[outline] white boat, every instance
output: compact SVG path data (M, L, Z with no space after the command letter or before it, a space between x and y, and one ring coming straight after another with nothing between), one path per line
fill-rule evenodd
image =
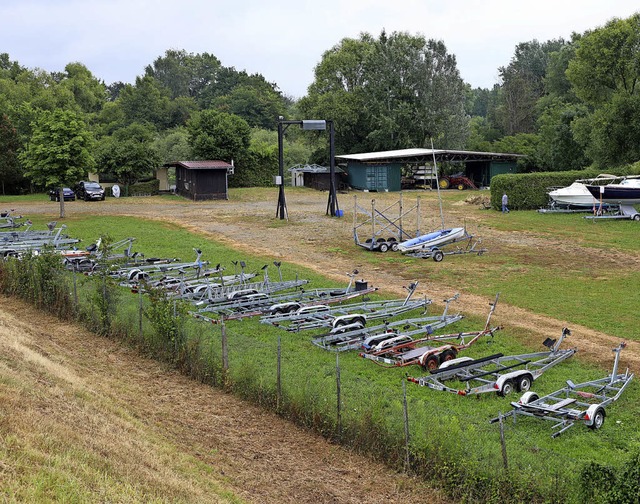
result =
M612 175L601 174L592 179L577 180L567 187L560 188L553 190L548 193L549 197L554 201L552 206L567 207L585 207L589 208L594 206L597 202L587 187L587 185L602 185L603 182L612 182L616 178Z
M457 241L464 238L466 235L465 227L457 227L455 228L444 229L436 231L399 243L398 248L401 252L405 252L423 249L428 250L446 245Z
M580 182L573 182L570 186L550 191L548 194L556 206L579 207L592 207L596 202L586 186L586 185Z

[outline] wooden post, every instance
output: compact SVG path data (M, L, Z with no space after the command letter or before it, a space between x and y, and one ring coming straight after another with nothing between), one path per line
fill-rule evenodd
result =
M338 439L341 439L342 432L341 411L341 379L340 372L339 353L336 353L336 376L337 398L337 429Z
M277 410L280 410L282 403L282 395L281 372L281 337L282 336L278 335L277 348L277 385L276 383L277 389Z
M504 432L503 416L501 412L499 412L499 416L500 438L502 452L503 464L505 470L508 470L508 463L506 447L506 443L505 439Z
M409 447L410 435L409 426L408 409L406 387L406 380L402 380L403 390L403 400L404 420L405 442L405 472L409 471L410 461L410 456Z

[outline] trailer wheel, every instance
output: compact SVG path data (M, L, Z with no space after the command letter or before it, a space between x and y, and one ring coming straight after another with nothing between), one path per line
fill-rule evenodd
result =
M526 392L530 389L533 379L532 375L528 374L525 374L519 378L517 385L517 390L520 392Z
M593 420L590 426L588 427L594 430L601 428L604 423L605 419L605 412L603 408L602 407L598 407L595 412L593 416Z
M440 250L436 250L432 252L432 257L435 262L440 262L442 261L444 257L444 253Z
M634 214L632 218L635 221L640 221L640 214Z
M508 395L512 393L514 389L514 384L513 380L509 379L503 383L502 389L497 394L503 397Z
M379 251L383 253L387 252L389 249L389 247L387 243L380 243L379 247Z
M395 241L394 240L391 244L391 249L394 253L395 252L398 250L398 243Z
M429 372L434 371L438 368L440 363L438 355L432 354L425 359L424 368L426 370L431 371Z
M456 354L455 350L451 349L444 351L440 356L440 363L443 363L451 360L455 358L456 358Z

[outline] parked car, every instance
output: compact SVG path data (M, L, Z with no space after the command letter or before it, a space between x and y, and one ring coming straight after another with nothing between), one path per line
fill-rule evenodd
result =
M85 201L96 200L105 200L105 191L100 184L96 182L86 181L81 181L76 185L75 190L76 195L78 199L84 199Z
M70 188L64 187L63 190L63 195L64 201L75 201L76 195L74 191ZM49 191L49 196L51 201L59 201L59 188L54 188Z

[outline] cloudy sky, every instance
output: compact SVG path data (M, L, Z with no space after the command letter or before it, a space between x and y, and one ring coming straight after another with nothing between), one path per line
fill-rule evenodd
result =
M109 84L116 81L131 82L144 73L144 68L168 49L182 49L190 53L211 53L224 65L263 75L268 81L276 83L284 93L295 98L304 96L323 53L346 37L357 38L362 31L378 36L383 28L388 32L403 31L443 40L449 52L455 54L462 78L474 87L492 87L498 80L497 67L508 64L517 43L536 39L542 42L554 38L569 38L571 34L602 26L613 17L625 18L640 11L638 0L312 0L98 0L0 0L0 50L25 67L61 72L68 62L81 62L98 78Z

